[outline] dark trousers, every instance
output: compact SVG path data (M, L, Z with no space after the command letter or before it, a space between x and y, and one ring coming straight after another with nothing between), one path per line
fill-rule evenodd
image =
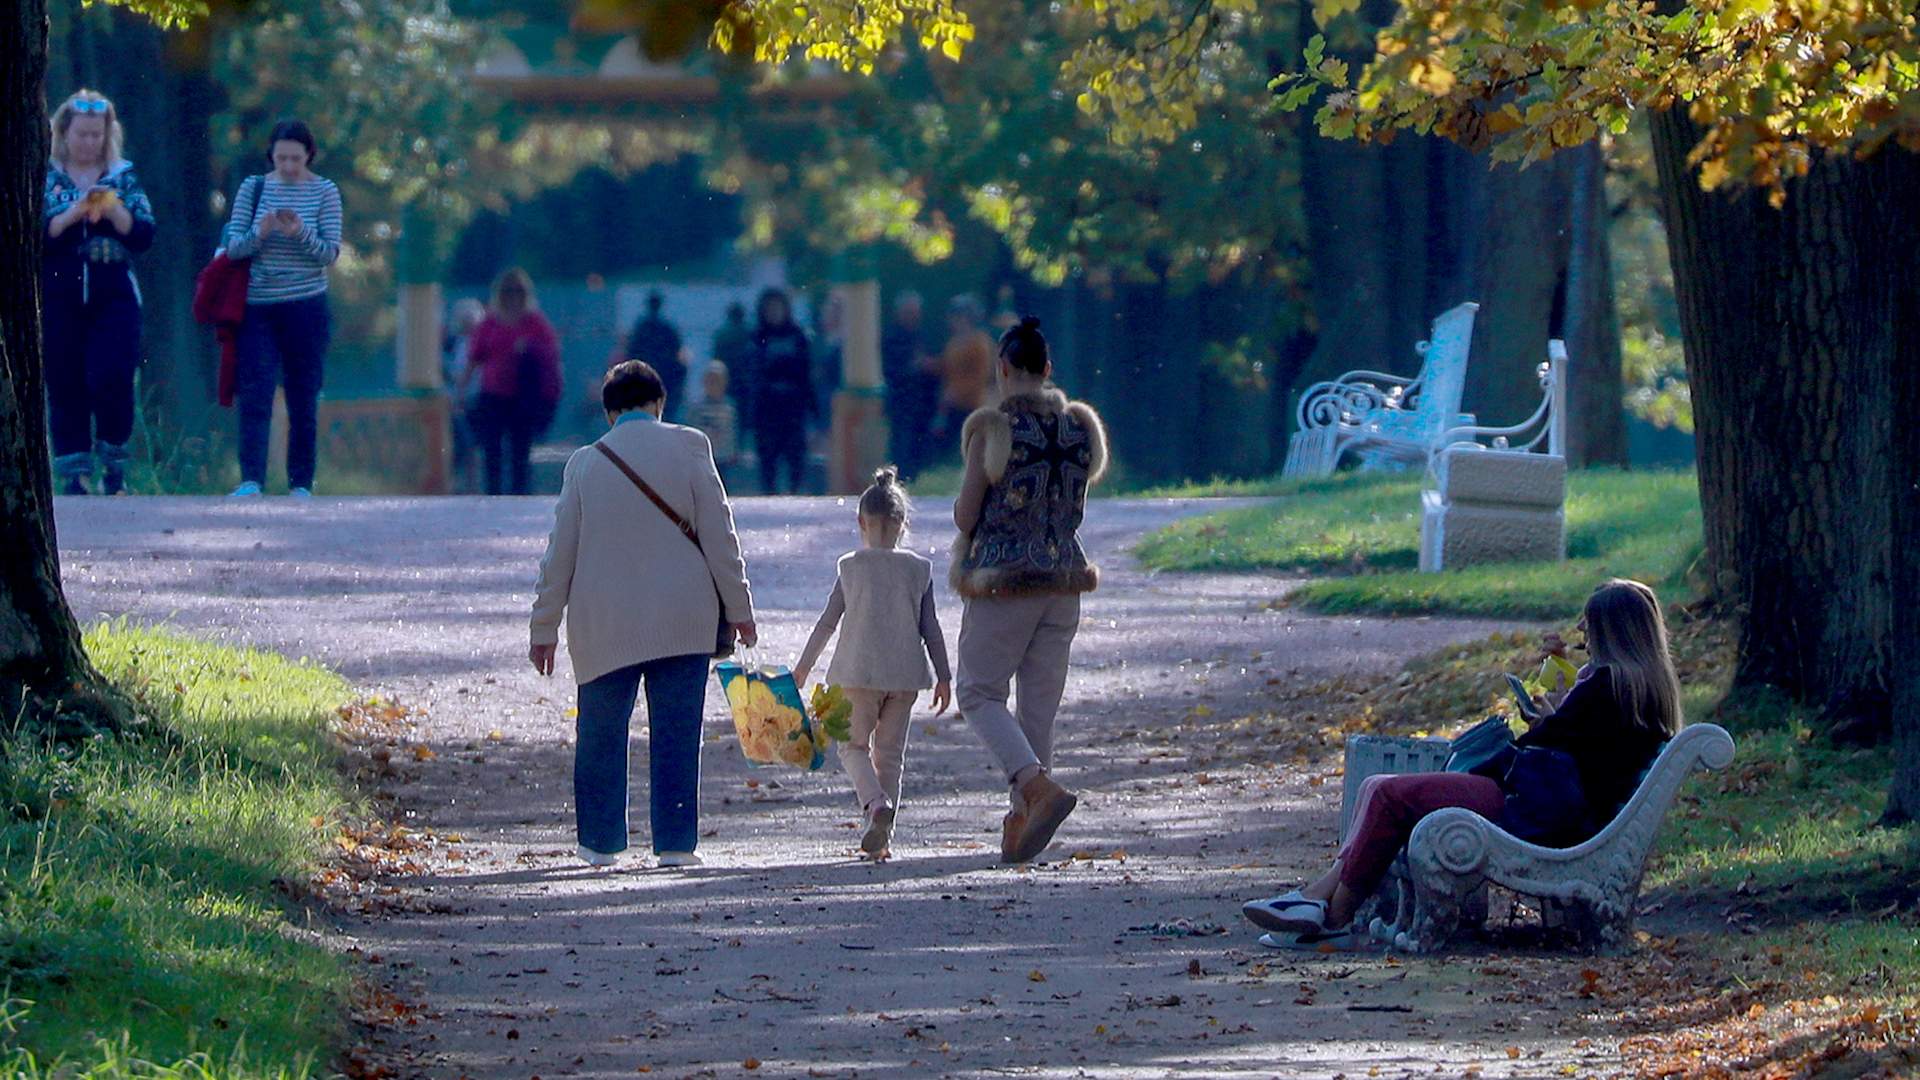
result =
M777 494L777 474L782 463L786 464L789 480L788 492L797 494L803 490L807 459L806 434L804 424L797 419L787 422L761 425L756 432L756 447L759 458L763 491L767 494Z
M124 458L124 448L131 438L135 415L134 380L139 359L141 311L132 294L125 294L72 305L47 304L43 326L46 381L53 453L72 464L61 468L66 475L90 474L96 438L110 467Z
M629 724L639 689L644 682L649 732L650 817L654 852L692 852L697 848L700 733L709 657L694 654L661 658L621 668L579 686L574 783L579 844L602 854L616 854L627 847Z
M550 410L541 404L524 402L517 398L482 393L470 414L474 437L482 452L485 489L487 495L526 495L531 493L531 472L530 455L533 442L544 432L550 421Z
M331 319L325 295L271 304L249 304L239 334L235 392L239 411L239 455L242 479L260 484L265 483L273 402L276 389L284 384L288 421L287 479L290 488L313 488L317 451L317 405L324 378L324 359L331 337Z

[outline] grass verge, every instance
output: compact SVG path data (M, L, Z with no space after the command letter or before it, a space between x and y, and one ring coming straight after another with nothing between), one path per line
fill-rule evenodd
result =
M1665 592L1680 592L1702 549L1697 486L1692 473L1591 470L1570 475L1567 507L1568 559L1558 563L1507 564L1436 574L1417 573L1421 478L1392 475L1344 474L1325 480L1275 485L1265 492L1284 496L1272 504L1214 514L1175 524L1145 539L1136 552L1146 565L1159 570L1274 571L1338 575L1303 586L1291 595L1294 602L1326 612L1399 614L1434 613L1537 619L1567 618L1578 609L1595 583L1609 576L1635 577ZM1242 493L1262 493L1250 485Z
M122 624L107 624L89 631L87 645L100 669L137 700L154 722L131 735L65 747L13 745L0 767L0 955L1 1077L299 1077L319 1072L341 1036L349 977L345 959L323 947L283 903L279 882L304 879L324 841L353 806L326 726L333 711L348 701L349 689L339 677L310 664Z

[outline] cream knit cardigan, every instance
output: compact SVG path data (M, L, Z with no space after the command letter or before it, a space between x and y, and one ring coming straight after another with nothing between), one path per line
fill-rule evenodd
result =
M715 582L731 623L753 619L752 598L729 505L705 435L689 427L638 419L617 425L601 438L697 530L706 559L613 463L591 445L578 449L567 462L552 531L541 563L530 623L532 644L557 644L563 611L575 680L583 684L625 666L669 656L712 653L718 616Z

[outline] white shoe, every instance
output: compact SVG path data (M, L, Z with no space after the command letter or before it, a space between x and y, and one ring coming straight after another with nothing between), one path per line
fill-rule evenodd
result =
M289 496L296 498L312 498L313 494L309 488L303 487L293 487L288 492Z
M587 865L593 867L607 867L615 865L618 860L618 855L599 852L580 844L576 849L578 857Z
M663 868L676 868L695 867L703 865L704 861L696 852L660 852L657 858L658 865Z
M1250 901L1242 906L1243 915L1251 922L1265 930L1296 933L1324 931L1327 908L1323 901L1307 898L1296 890L1272 898Z
M256 497L262 495L262 486L254 481L245 481L240 484L230 493L230 497Z

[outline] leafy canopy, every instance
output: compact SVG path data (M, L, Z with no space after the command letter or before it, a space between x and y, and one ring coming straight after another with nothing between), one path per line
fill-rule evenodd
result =
M1765 187L1778 206L1787 181L1806 172L1818 150L1870 152L1890 140L1920 151L1920 42L1911 0L1694 0L1682 3L1635 0L1408 0L1374 38L1374 55L1356 75L1316 37L1305 47L1305 71L1275 80L1281 108L1297 109L1325 91L1315 121L1328 136L1382 142L1401 130L1438 134L1502 160L1532 161L1591 140L1602 131L1622 132L1637 109L1684 105L1705 131L1691 158L1706 190L1739 180ZM1315 0L1315 13L1326 26L1358 9L1359 0Z

